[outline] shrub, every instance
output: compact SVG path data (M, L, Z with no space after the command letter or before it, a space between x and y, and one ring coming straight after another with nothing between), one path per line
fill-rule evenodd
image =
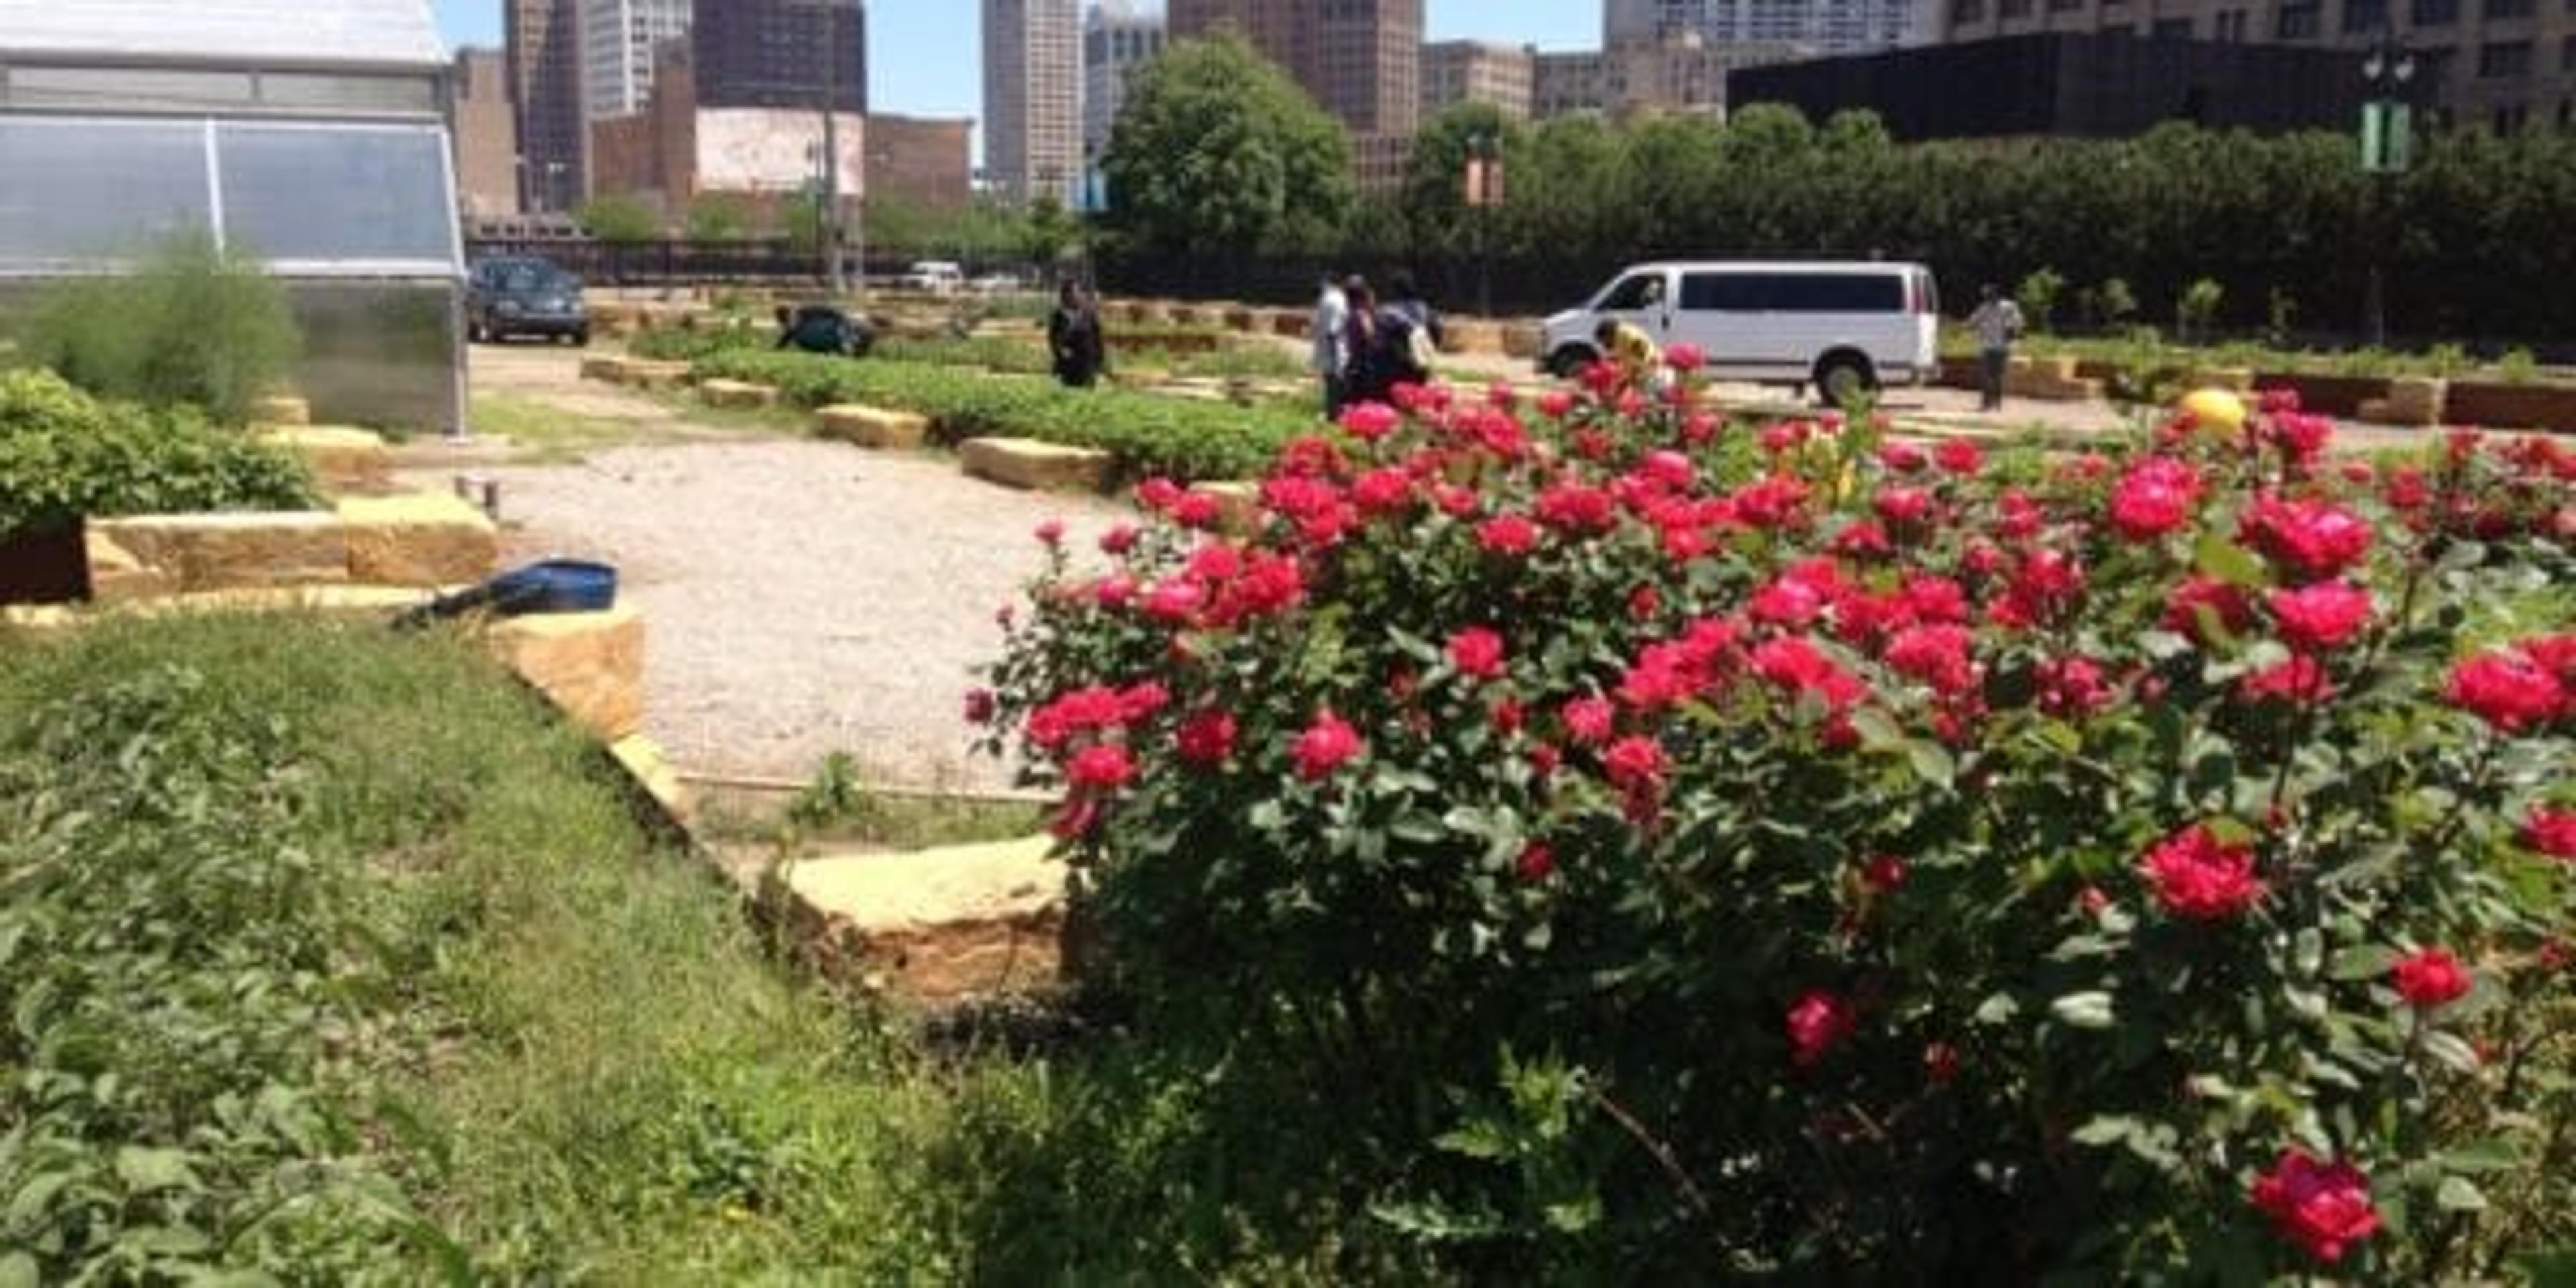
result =
M2223 304L2224 294L2222 286L2215 279L2201 278L2190 284L2177 299L2175 309L2178 335L2185 344L2205 342Z
M300 509L316 503L310 475L298 457L210 425L188 408L147 409L136 404L96 400L48 372L0 372L0 535L58 530L79 518L155 513Z
M2180 424L2100 453L2054 458L1891 443L1863 421L1727 428L1616 393L1527 404L1436 392L1286 449L1252 540L1217 540L1179 489L1148 483L1149 525L1112 535L1102 572L1055 547L993 675L992 738L1068 793L1059 819L1102 979L1154 1030L1225 1034L1243 1061L1291 1064L1342 1111L1342 1148L1371 1164L1380 1219L1433 1241L1463 1276L1678 1281L1725 1272L1808 1280L2228 1280L2317 1272L2418 1282L2497 1274L2510 1255L2576 1239L2571 1051L2561 1032L2576 851L2576 638L2561 633L2576 461L2549 441L2505 446L2462 435L2385 470L2323 457L2330 424L2277 402L2237 437Z
M1312 423L1306 414L1281 410L1251 411L1105 389L1071 391L1035 378L992 375L966 368L792 354L728 352L711 356L693 365L699 377L747 380L779 388L788 400L809 407L856 402L927 415L943 442L981 436L1017 436L1111 452L1131 474L1155 473L1196 480L1250 478L1267 469L1282 444Z
M288 373L302 343L282 288L252 258L217 249L209 238L194 236L165 241L132 275L72 281L50 290L30 313L21 348L31 365L53 369L83 388L102 396L156 403L193 403L221 423L243 423L256 400L271 392Z
M2534 383L2538 377L2538 364L2534 354L2529 348L2515 347L2502 354L2497 362L2499 377L2509 384L2519 386Z
M584 232L603 242L622 245L637 244L652 240L664 231L662 220L652 208L636 198L614 194L593 199L576 211L576 220Z
M2094 309L2101 324L2115 329L2123 327L2137 314L2138 304L2132 289L2124 279L2114 277L2104 282L2094 292Z
M2033 330L2040 332L2052 332L2055 310L2065 288L2065 278L2051 268L2043 267L2024 277L2015 289L2015 298Z

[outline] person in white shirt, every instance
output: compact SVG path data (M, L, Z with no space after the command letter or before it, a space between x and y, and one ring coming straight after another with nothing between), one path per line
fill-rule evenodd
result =
M1336 274L1328 272L1324 277L1311 328L1312 352L1310 367L1320 379L1324 414L1327 419L1337 419L1346 399L1350 356L1348 344L1349 302Z
M2003 296L1996 285L1987 284L1980 287L1980 304L1967 321L1980 349L1982 388L1982 409L1991 412L2003 410L2007 373L2012 344L2023 331L2024 317L2016 302Z

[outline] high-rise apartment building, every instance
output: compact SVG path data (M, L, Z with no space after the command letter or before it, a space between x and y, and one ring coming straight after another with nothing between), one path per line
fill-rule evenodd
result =
M1865 52L1929 42L1938 34L1939 7L1948 0L1604 0L1604 50L1628 44L1652 42L1681 33L1696 33L1713 46L1748 44L1793 47L1819 55Z
M1070 205L1077 205L1083 176L1083 50L1077 0L983 0L985 171L989 187L1007 201L1026 201L1045 192Z
M1164 49L1166 26L1161 14L1139 9L1133 0L1104 0L1091 8L1085 20L1083 43L1083 148L1086 158L1095 160L1103 154L1132 77Z
M651 95L657 47L689 33L692 11L692 0L579 0L585 112L593 120L641 112ZM711 9L725 0L710 0Z
M508 71L520 151L517 183L524 211L565 212L581 204L587 189L587 136L583 107L578 0L504 0Z
M1526 121L1532 116L1535 52L1531 47L1472 41L1451 41L1425 44L1421 54L1422 118L1427 121L1460 102L1486 103L1499 109L1507 120Z
M1205 36L1224 29L1243 36L1260 54L1287 70L1321 106L1360 136L1411 136L1419 125L1421 106L1420 67L1424 26L1424 0L1170 0L1169 28L1173 40Z
M517 171L517 137L505 54L497 49L469 48L458 51L454 67L452 136L454 141L459 204L465 216L486 218L513 215L520 210Z
M2129 34L2140 37L2240 44L2270 43L2347 50L2356 80L2365 54L2383 39L2391 39L2416 58L2415 99L2457 123L2510 131L2538 123L2576 129L2576 6L2561 0L1947 0L1945 39L1960 42L2044 32Z
M1781 43L1716 43L1688 29L1675 29L1647 40L1625 40L1602 51L1538 53L1534 59L1531 96L1533 116L1542 119L1586 111L1618 115L1659 112L1723 113L1727 106L1727 74L1736 69L1799 59L1807 53L1801 46Z
M697 103L708 108L822 109L827 89L837 111L863 114L867 109L866 13L864 0L701 0L690 30Z

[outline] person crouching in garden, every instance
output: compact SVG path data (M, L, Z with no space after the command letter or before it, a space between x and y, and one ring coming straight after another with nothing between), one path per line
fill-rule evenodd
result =
M1055 377L1067 388L1091 388L1106 367L1105 337L1095 301L1080 283L1068 280L1060 286L1059 303L1049 319L1049 343Z
M1595 341L1605 360L1618 368L1622 386L1641 389L1649 388L1658 378L1663 366L1660 350L1650 335L1635 323L1617 319L1603 319L1596 328Z

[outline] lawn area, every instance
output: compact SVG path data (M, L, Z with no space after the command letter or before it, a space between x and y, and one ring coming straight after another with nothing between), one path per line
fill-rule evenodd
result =
M1101 1039L1105 1017L1016 1057L971 1034L928 1046L910 1026L782 974L729 890L641 828L597 752L461 641L291 619L204 619L102 625L71 639L0 638L0 1001L13 1018L0 1057L0 1284L187 1279L205 1271L265 1271L293 1282L971 1282L1411 1278L1312 1144L1330 1108L1277 1083L1260 1061Z

